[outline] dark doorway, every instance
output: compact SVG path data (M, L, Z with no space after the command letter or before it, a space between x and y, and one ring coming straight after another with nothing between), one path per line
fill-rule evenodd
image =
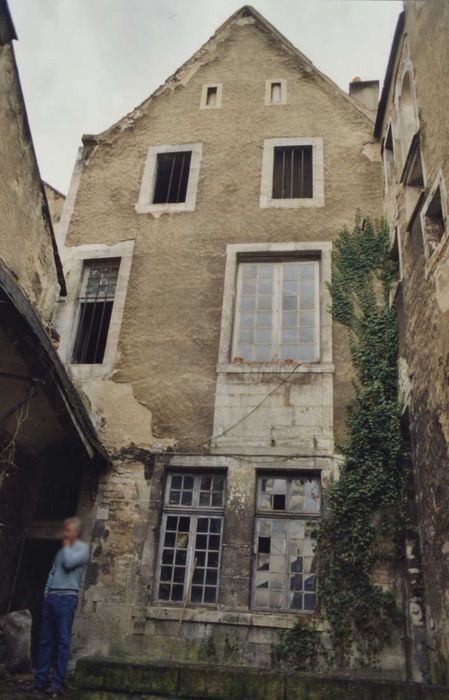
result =
M49 539L26 539L23 545L16 584L12 600L11 611L29 609L32 615L32 654L33 664L35 663L39 637L43 593L46 581L55 555L61 545L59 540Z

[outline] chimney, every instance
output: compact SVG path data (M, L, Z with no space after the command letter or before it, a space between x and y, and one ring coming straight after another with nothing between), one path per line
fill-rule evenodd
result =
M349 85L349 95L351 96L367 109L373 112L377 110L379 95L379 80L362 81L360 77L355 77Z

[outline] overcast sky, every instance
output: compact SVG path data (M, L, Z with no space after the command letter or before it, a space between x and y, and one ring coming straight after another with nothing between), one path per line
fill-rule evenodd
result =
M200 46L230 14L243 4L243 0L8 0L19 38L15 47L31 128L43 178L63 192L67 192L77 148L82 134L101 132L140 103ZM347 90L349 81L356 75L364 79L383 79L397 17L402 8L401 0L254 0L253 5L293 43L311 59L318 68Z

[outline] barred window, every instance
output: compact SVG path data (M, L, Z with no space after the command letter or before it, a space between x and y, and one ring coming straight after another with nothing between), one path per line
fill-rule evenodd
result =
M164 510L162 523L157 597L159 601L205 604L216 604L218 596L219 575L223 522L223 510L225 479L224 475L219 473L197 474L176 473L169 475L166 489Z
M313 198L313 192L312 146L305 145L301 146L274 146L273 174L272 199L290 199Z
M78 299L78 308L75 339L72 357L72 364L99 364L103 362L114 301L118 274L120 263L120 259L87 260L84 264L80 295Z
M315 260L301 261L296 260L289 262L240 262L238 268L237 297L234 330L233 358L253 362L287 361L285 360L312 362L318 360L319 346L319 262Z
M175 151L177 152L157 153L156 174L153 201L154 204L173 203L181 203L186 201L191 159L191 151Z
M313 611L316 604L316 561L314 541L314 530L321 511L321 491L319 478L306 475L290 477L269 475L259 477L257 487L257 509L255 533L255 560L253 578L252 608L263 610L294 611Z

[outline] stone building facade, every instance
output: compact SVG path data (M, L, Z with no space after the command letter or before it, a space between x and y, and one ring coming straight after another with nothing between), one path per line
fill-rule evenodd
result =
M340 458L335 445L345 437L345 406L352 392L350 355L345 332L331 321L327 284L330 280L332 243L341 227L351 226L357 209L375 218L382 209L382 181L379 151L372 134L378 83L354 83L351 96L343 92L252 8L244 7L232 16L203 47L141 105L101 135L84 135L57 233L69 293L56 312L61 357L83 395L113 463L101 480L96 502L90 514L92 547L77 624L76 653L179 660L201 659L257 665L266 664L277 632L312 614L315 607L315 557L311 532L322 511L321 487L338 474ZM383 672L404 676L404 655L400 645L381 658Z
M82 508L83 499L89 507L97 473L105 461L105 455L99 443L89 415L56 352L57 337L51 322L57 299L65 297L65 281L58 253L45 190L39 173L14 55L13 42L16 36L7 3L1 0L0 5L0 616L12 610L29 608L38 620L43 585L59 542L61 519Z
M421 546L425 609L417 602L415 614L430 654L433 680L449 683L449 518L447 504L449 489L449 435L447 381L448 376L449 260L449 233L447 189L449 181L449 129L446 112L449 101L449 81L447 77L449 4L442 0L432 2L406 1L397 27L376 122L375 134L382 144L386 212L392 233L392 253L400 262L400 277L397 294L400 340L400 377L405 431L409 437L417 497L417 516ZM419 562L412 562L412 567L420 568ZM421 597L419 581L416 596Z

